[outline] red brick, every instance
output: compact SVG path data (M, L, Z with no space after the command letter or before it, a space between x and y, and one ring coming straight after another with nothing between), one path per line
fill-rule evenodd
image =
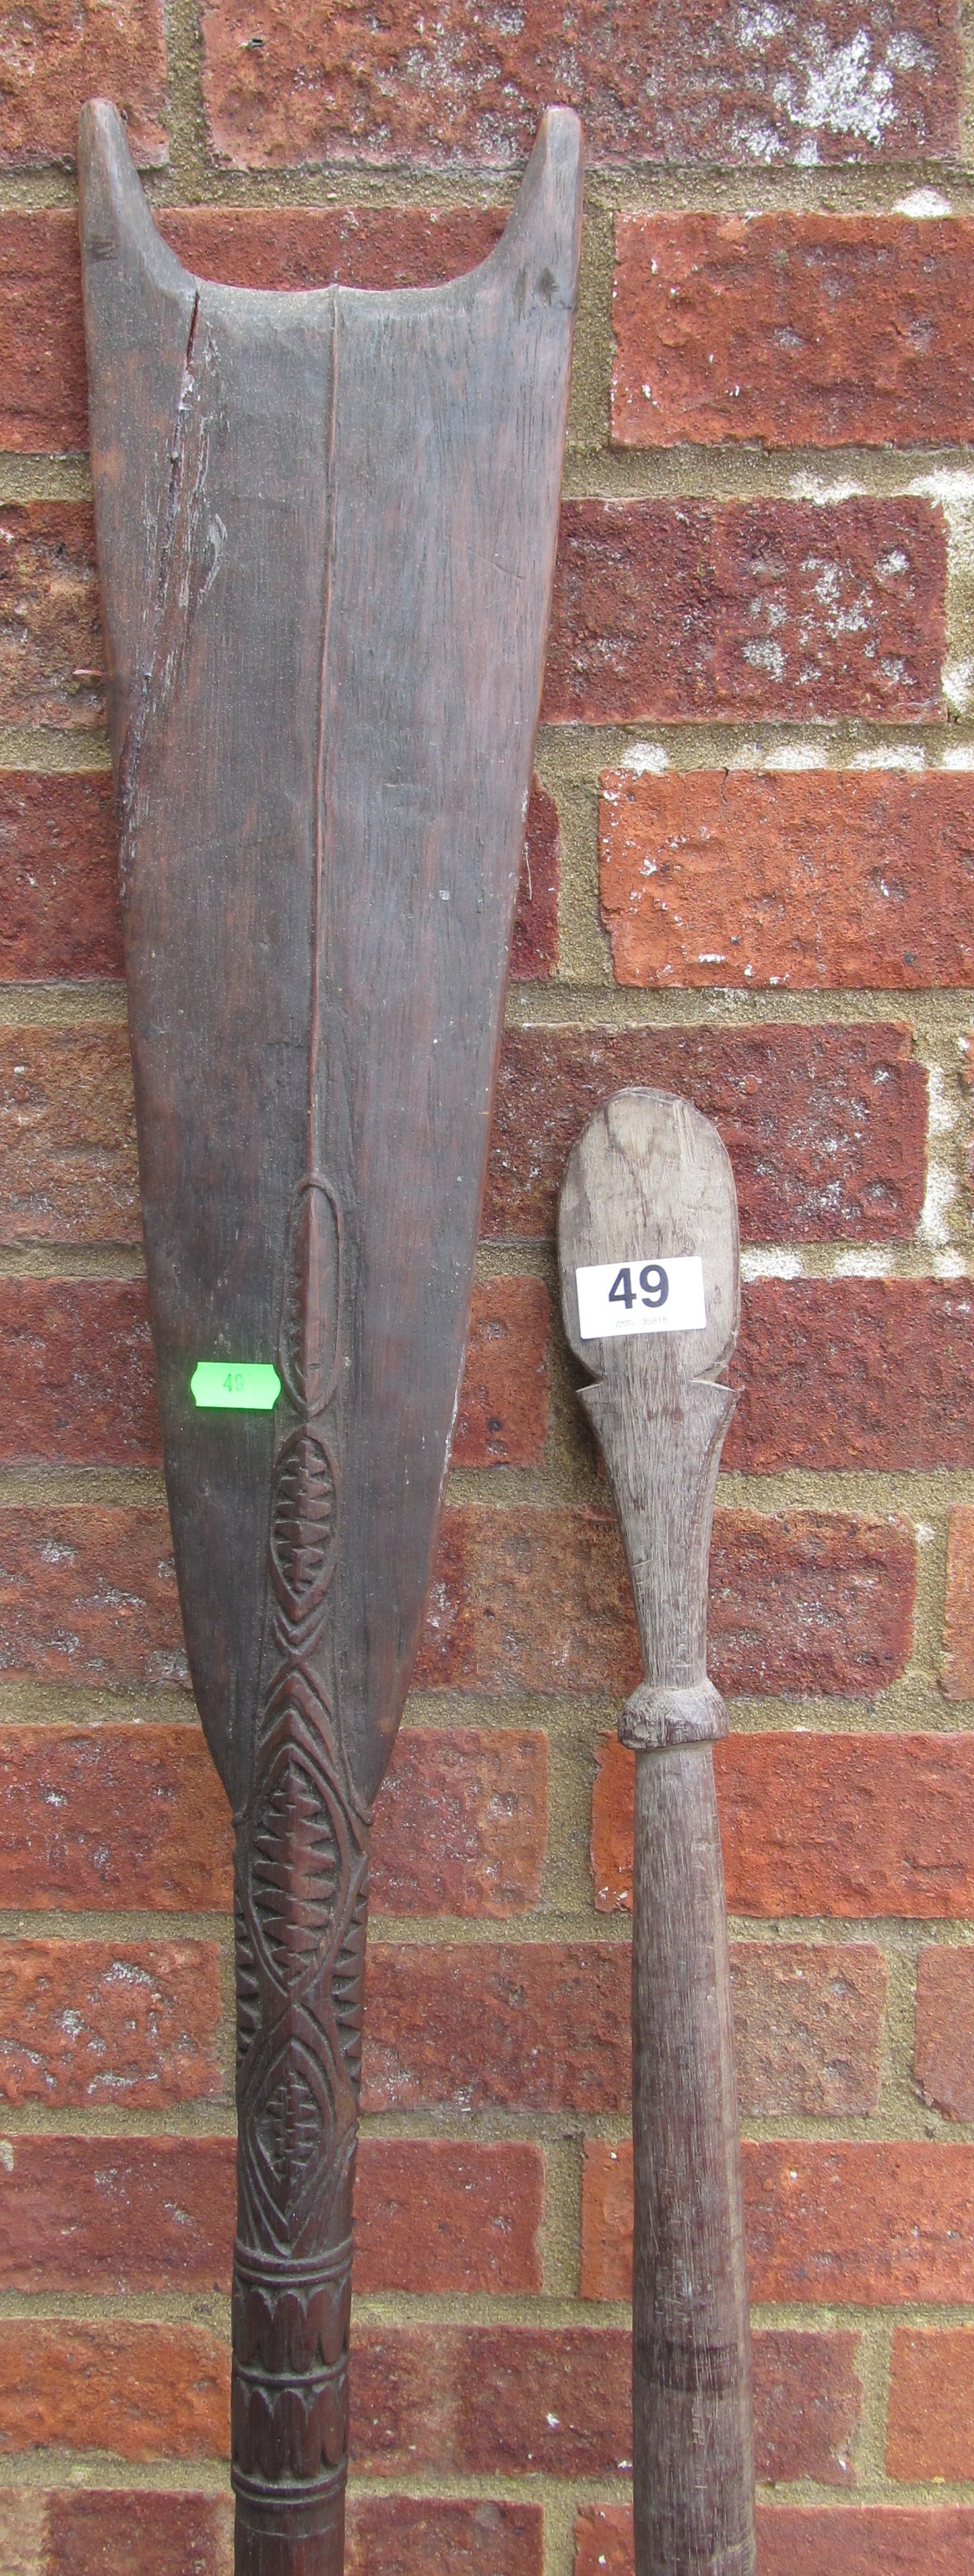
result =
M974 978L974 784L969 774L821 770L792 772L605 772L600 807L600 889L603 921L611 936L615 980L625 986L906 990L969 985Z
M546 1238L554 1233L558 1194L569 1152L590 1115L612 1090L630 1084L661 1088L687 1097L718 1125L734 1165L743 1239L749 1243L911 1238L921 1212L925 1185L927 1084L924 1069L912 1059L912 1032L904 1026L875 1023L817 1027L760 1027L734 1031L693 1028L584 1029L541 1026L504 1032L483 1230L494 1241Z
M925 1187L927 1076L912 1056L912 1032L901 1025L857 1025L811 1029L778 1027L720 1034L707 1030L509 1030L504 1037L484 1228L494 1240L543 1239L554 1230L557 1194L568 1153L591 1111L608 1091L630 1081L684 1093L718 1123L735 1165L744 1236L753 1241L910 1238L921 1212ZM5 1035L0 1063L9 1069L8 1166L0 1181L0 1220L13 1240L31 1225L50 1239L84 1241L140 1240L132 1101L125 1030L92 1025L58 1031L26 1025ZM80 1111L73 1083L77 1068L86 1076ZM494 1283L475 1292L475 1311L494 1294ZM520 1293L530 1300L538 1291L521 1282Z
M940 712L940 669L945 639L946 536L942 513L923 500L857 498L828 506L777 500L745 503L569 501L562 515L543 712L553 722L834 717L924 719ZM78 674L102 669L90 510L82 504L5 504L0 511L0 611L8 619L8 641L0 644L0 678L11 721L70 729L104 724L103 688Z
M160 1911L227 1909L231 1902L231 1827L227 1802L201 1733L193 1726L11 1726L0 1731L0 1889L4 1906L47 1909L153 1908Z
M933 1945L921 1949L918 1960L914 2070L922 2100L950 2117L974 2120L974 1949Z
M758 2506L758 2576L974 2576L974 2507L894 2508L858 2504L852 2509L812 2507ZM634 2576L632 2518L629 2506L586 2507L576 2521L574 2576Z
M875 2306L918 2301L969 2304L974 2283L974 2147L903 2141L864 2144L802 2140L743 2142L744 2201L752 2299L761 2302L793 2301ZM586 2143L582 2215L582 2297L626 2299L630 2291L632 2240L632 2148L629 2139L614 2145L600 2139Z
M856 2144L801 2141L750 2143L745 2150L745 2208L752 2296L759 2301L818 2301L871 2307L918 2301L967 2304L974 2298L974 2147L913 2141Z
M550 1312L547 1288L541 1280L513 1277L496 1279L475 1288L463 1378L451 1453L454 1466L527 1466L540 1461L546 1443L548 1403L547 1352Z
M836 717L921 719L938 713L944 636L945 538L943 516L923 500L860 498L827 505L771 500L713 505L702 501L568 502L563 509L543 706L548 721L570 723Z
M858 2505L852 2510L830 2512L821 2508L771 2507L759 2513L759 2576L974 2576L974 2509L967 2507L905 2509Z
M30 1909L153 1908L160 1911L228 1909L231 1902L231 1828L225 1797L201 1734L193 1725L32 1725L0 1729L0 1905ZM493 1917L524 1910L537 1902L545 1845L548 1748L541 1732L460 1727L406 1729L400 1735L378 1809L371 1877L374 1910Z
M229 2290L235 2212L235 2149L232 2137L18 2135L7 2138L0 2173L0 2283L5 2291L27 2294L141 2295L146 2292L210 2293Z
M724 1451L725 1465L763 1473L783 1467L910 1471L974 1466L974 1389L969 1365L974 1298L969 1281L859 1280L842 1285L822 1279L753 1282L744 1299L741 1338L729 1375L743 1390Z
M220 1953L215 1941L151 1943L9 1939L0 1943L0 2101L18 2107L36 2101L55 2108L150 2107L219 2096L225 2088L220 2056Z
M98 1243L132 1245L141 1240L133 1090L128 1034L124 1027L69 1027L59 1030L27 1024L0 1032L0 1242Z
M616 1521L610 1513L569 1507L505 1509L476 1506L451 1507L444 1513L416 1684L494 1692L628 1692L639 1678L639 1652L629 1583ZM902 1672L910 1654L915 1568L914 1537L903 1523L799 1511L784 1517L748 1512L718 1513L711 1559L711 1658L714 1675L727 1692L819 1691L847 1695L876 1694ZM0 1598L7 1674L75 1683L179 1682L185 1675L165 1516L160 1510L27 1507L0 1510Z
M230 2285L235 2203L235 2158L233 2138L18 2136L7 2140L0 2178L0 2285L25 2294L227 2291ZM356 2283L363 2292L522 2294L541 2287L539 2237L544 2205L544 2159L534 2142L474 2143L366 2137L360 2143L356 2198Z
M160 1463L161 1451L145 1281L75 1281L10 1278L0 1282L0 1329L6 1354L0 1414L0 1460L142 1465Z
M195 2326L152 2323L58 2321L49 2323L20 2318L0 2320L0 2454L55 2446L68 2450L104 2449L130 2461L226 2456L229 2436L229 2349Z
M623 2110L631 2098L629 1945L523 1943L472 1944L434 1950L374 1943L370 1949L362 2104L370 2112L408 2112L436 2108L611 2112ZM885 1987L885 1964L872 1948L748 1943L734 1947L732 1966L739 2099L745 2116L847 2115L874 2110L878 2099Z
M449 2576L542 2576L544 2527L542 2506L485 2500L445 2502L429 2498L418 2500L402 2496L359 2498L350 2499L345 2576L393 2576L431 2576L431 2570L449 2571Z
M100 730L105 723L102 677L103 657L95 568L92 512L86 505L64 502L27 502L0 505L0 696L6 725L46 726L60 730Z
M44 2511L46 2546L35 2576L137 2576L192 2576L233 2576L233 2508L230 2498L165 2490L113 2489L64 2491L38 2497Z
M974 1736L786 1732L729 1736L715 1753L729 1910L734 1914L763 1917L950 1919L974 1914ZM603 1912L631 1906L633 1811L633 1758L612 1735L603 1738L593 1799L592 1858L596 1908ZM935 1960L966 1954L934 1951L923 1954Z
M528 1911L540 1901L547 1844L548 1740L543 1731L456 1726L440 1729L402 1727L377 1806L369 1866L372 1910L410 1915L444 1914L489 1919Z
M65 1682L78 1687L141 1683L187 1687L188 1678L167 1515L163 1508L12 1507L0 1507L0 1672L48 1682ZM105 1735L102 1753L83 1759L107 1759L114 1739ZM41 1832L44 1819L31 1817L31 1831ZM79 1729L82 1745L99 1742Z
M114 0L111 9L95 6L95 0L43 0L26 12L8 3L0 20L0 48L4 74L0 105L0 164L18 166L74 159L79 107L95 94L111 97L125 116L130 146L140 166L159 163L167 158L164 121L166 66L164 10L159 0Z
M416 1677L418 1685L503 1693L511 1691L629 1693L642 1672L630 1588L617 1524L610 1513L574 1507L503 1509L454 1506L444 1514ZM790 1691L873 1695L902 1672L910 1653L915 1567L914 1538L903 1523L797 1511L781 1519L764 1513L717 1513L710 1567L710 1667L721 1688L732 1693Z
M886 2447L886 2470L892 2478L912 2483L930 2480L960 2481L974 2479L974 2330L967 2328L933 2331L899 2326L893 2333Z
M510 977L512 981L546 980L556 971L559 953L560 825L557 805L536 776L532 780L527 814L525 849L521 867L511 952Z
M496 2477L521 2474L604 2478L631 2467L630 2336L616 2329L503 2326L361 2329L353 2346L351 2450L360 2468L383 2475L470 2474ZM828 2485L845 2483L847 2449L859 2413L859 2388L855 2373L856 2335L764 2331L754 2339L758 2475L777 2479L811 2476Z
M146 1286L143 1281L11 1279L0 1281L0 1328L6 1359L0 1413L0 1460L141 1465L162 1464ZM59 1240L70 1224L73 1121L90 1131L80 1154L81 1235L94 1231L112 1188L125 1199L125 1156L111 1146L129 1115L128 1090L117 1047L106 1052L95 1039L88 1054L78 1045L78 1092L71 1098L71 1052L45 1034L34 1059L55 1069L48 1076L56 1102L56 1121L42 1098L36 1106L51 1152L33 1150L21 1133L0 1190L0 1239L18 1239L20 1208L31 1200L31 1179L36 1175L35 1224L47 1203L49 1233ZM547 1425L548 1291L535 1279L500 1279L474 1288L467 1370L461 1388L454 1454L458 1466L531 1465L543 1451ZM12 1065L8 1089L24 1093L24 1116L31 1115L31 1059L19 1048L19 1035L8 1055L0 1037L0 1086L5 1062ZM99 1148L105 1148L105 1179L98 1185ZM109 1079L102 1095L99 1067L104 1063ZM0 1140L5 1124L0 1090Z
M944 1656L940 1686L949 1701L963 1701L974 1697L974 1507L959 1505L950 1512L944 1634Z
M102 773L53 775L12 770L0 775L0 982L25 978L118 977L122 970L122 939L116 879L111 779Z
M183 2576L233 2576L233 2507L230 2497L114 2487L76 2491L7 2490L0 2494L0 2535L5 2576L95 2576ZM427 2576L431 2567L448 2569L456 2576L542 2576L543 2514L540 2505L408 2497L399 2495L363 2497L354 2494L349 2498L345 2559L346 2576L373 2576L380 2565L384 2576ZM12 2524L8 2543L7 2512Z
M264 6L257 35L239 0L204 0L204 86L215 150L243 168L321 160L506 163L528 147L540 111L554 97L579 108L592 161L837 161L956 153L960 71L954 13L925 0L853 8L847 0L825 0L814 18L791 0L757 34L743 17L662 0L649 19L636 0L618 0L610 13L571 14L560 0L535 0L522 16L492 6L474 21L452 0L431 21L412 0L399 0L365 25L354 8Z
M767 447L966 443L974 434L969 313L974 295L974 227L965 220L911 220L903 216L767 215L756 217L683 214L617 217L612 406L613 437L629 447L760 439Z

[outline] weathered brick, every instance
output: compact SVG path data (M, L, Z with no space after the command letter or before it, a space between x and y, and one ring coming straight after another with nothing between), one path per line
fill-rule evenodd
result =
M974 292L974 227L965 220L911 220L905 216L769 215L754 217L680 214L617 217L612 422L615 441L633 447L756 439L771 447L964 443L974 435L969 313Z
M927 1084L924 1069L912 1059L912 1033L902 1025L858 1024L850 1026L603 1030L539 1027L504 1032L483 1229L493 1241L546 1238L555 1231L557 1198L569 1152L593 1110L615 1089L630 1084L661 1088L687 1097L718 1125L734 1165L743 1240L750 1242L910 1238L921 1213L925 1185Z
M638 1642L621 1540L612 1514L572 1507L503 1509L456 1505L444 1513L416 1679L419 1686L548 1693L564 1689L625 1694L639 1678ZM728 1692L818 1691L848 1695L875 1694L902 1672L910 1652L915 1571L914 1536L904 1523L798 1511L785 1517L745 1512L718 1513L711 1559L711 1661L715 1677ZM180 1682L185 1671L165 1514L146 1509L30 1506L0 1509L0 1599L7 1674L81 1683Z
M453 1726L442 1729L402 1727L377 1805L370 1860L371 1904L374 1912L495 1918L530 1910L540 1899L547 1843L548 1741L543 1731Z
M741 1339L729 1375L743 1388L724 1451L726 1465L765 1473L785 1466L895 1471L967 1467L974 1464L974 1390L969 1362L974 1295L969 1281L858 1279L838 1289L832 1280L759 1281L749 1286L743 1306Z
M492 1691L629 1693L641 1672L630 1586L617 1524L609 1513L576 1507L496 1509L457 1506L444 1514L415 1680L427 1686ZM903 1523L798 1511L782 1519L756 1512L717 1513L710 1564L710 1667L721 1688L732 1693L791 1691L872 1695L901 1673L909 1656L915 1576L914 1537Z
M974 2120L974 1949L945 1945L929 1945L920 1950L917 1976L914 2072L923 2101L951 2117Z
M178 1725L10 1727L0 1730L0 1889L3 1906L48 1909L153 1908L159 1911L227 1909L231 1902L232 1833L227 1802L202 1736L195 1727Z
M790 2140L748 2144L745 2156L745 2210L752 2295L759 2301L791 2300L878 2306L917 2301L968 2303L974 2296L974 2147L914 2141L869 2144Z
M18 2135L6 2138L0 2169L0 2283L4 2290L27 2294L137 2295L146 2292L208 2293L229 2290L235 2213L235 2149L232 2137Z
M511 950L510 981L544 980L554 974L559 958L559 932L558 913L561 853L560 824L557 804L535 775L532 780L527 813L525 850L522 862Z
M233 2506L228 2497L161 2490L113 2489L62 2490L37 2498L44 2510L44 2548L35 2576L97 2576L157 2576L233 2576Z
M0 981L52 977L121 977L123 960L111 778L105 773L49 774L15 771L0 774ZM532 784L515 916L510 972L513 980L544 980L557 965L560 840L557 809L536 778Z
M0 1032L0 1243L31 1241L133 1245L141 1240L133 1090L128 1034L124 1027L68 1027L58 1030L27 1024Z
M0 1672L83 1687L140 1682L165 1686L189 1685L167 1513L161 1508L56 1509L0 1507ZM30 1831L40 1832L44 1819L32 1817ZM84 1730L79 1737L83 1746L95 1741ZM103 1754L109 1755L111 1739L104 1737Z
M364 2107L371 2112L405 2112L431 2108L620 2111L631 2098L629 1947L590 1942L471 1944L417 1954L414 1946L372 1945L369 1962L363 2088ZM874 2110L878 2097L885 1985L885 1964L873 1949L753 1943L735 1945L732 1963L738 2093L744 2116L847 2115Z
M352 2458L374 2474L415 2476L424 2470L495 2477L529 2472L558 2477L606 2477L632 2467L630 2336L616 2328L503 2326L361 2329L352 2354ZM777 2479L811 2476L828 2485L845 2483L848 2445L856 2426L860 2396L854 2365L858 2338L851 2333L764 2332L754 2338L756 2445L759 2476Z
M111 780L105 773L52 775L19 771L0 772L0 981L66 977L118 977L122 970L122 940L115 869Z
M966 1919L974 1910L974 1738L967 1736L787 1732L730 1736L714 1748L728 1901L731 1913L758 1917ZM596 1908L606 1912L632 1905L633 1757L611 1735L601 1744L592 1815L592 1862ZM967 1954L933 1951L923 1954L934 1960Z
M475 1287L463 1377L451 1452L452 1463L457 1466L531 1465L543 1454L547 1430L547 1346L550 1318L548 1290L541 1280L514 1277L497 1279Z
M0 2286L27 2294L229 2291L235 2214L235 2154L231 2138L19 2136L7 2140L0 2176ZM356 2283L365 2292L519 2294L541 2287L539 2237L544 2201L543 2158L534 2142L474 2143L365 2137L360 2142L356 2192Z
M7 1358L0 1412L0 1460L160 1465L162 1461L146 1283L141 1279L80 1281L11 1279L0 1282L0 1328ZM33 1106L50 1139L50 1097L31 1081L31 1049L20 1049L20 1031L8 1052L0 1036L0 1135L13 1125L16 1143L0 1193L0 1239L14 1240L46 1221L55 1240L70 1227L72 1128L95 1131L81 1144L79 1186L88 1230L107 1220L112 1191L124 1204L126 1157L106 1147L104 1176L99 1175L99 1150L130 1116L121 1048L78 1047L78 1091L71 1097L72 1050L45 1032L35 1058L56 1070L50 1081L58 1107L51 1155L32 1151L30 1137L17 1132L18 1101L3 1114L3 1067L9 1064L8 1093L22 1094L22 1115L29 1119ZM528 1465L537 1461L546 1440L548 1296L542 1281L503 1277L474 1288L466 1370L461 1389L453 1452L457 1466ZM107 1100L100 1093L100 1065L108 1073Z
M18 166L74 159L79 106L94 95L110 96L125 115L130 146L141 167L165 161L165 24L162 0L115 0L110 8L98 6L96 0L43 0L26 12L7 0L0 18L0 59L4 68L0 99L0 164Z
M922 500L857 498L827 505L769 500L713 505L702 501L568 502L562 513L543 710L549 722L614 723L726 718L804 719L842 716L920 719L938 713L945 630L945 536L942 515Z
M216 1942L192 1941L152 1943L8 1939L0 1943L0 2100L14 2107L37 2101L53 2108L144 2107L188 2102L221 2094L219 1952Z
M345 2567L347 2576L393 2576L431 2576L431 2570L450 2570L450 2576L542 2576L544 2528L543 2509L538 2505L483 2500L446 2502L430 2498L419 2500L402 2496L358 2498L350 2498Z
M615 978L621 985L683 988L784 986L797 990L906 990L969 985L974 978L974 784L968 772L822 771L787 772L606 772L602 777L599 827L601 915L611 937Z
M104 721L103 658L95 569L92 511L84 504L63 502L27 502L0 505L0 704L5 725L47 726L60 730L101 730Z
M552 722L869 716L911 721L938 714L945 633L946 536L942 513L924 500L859 498L829 505L774 500L748 503L571 501L563 507L543 709ZM0 679L9 721L88 730L104 723L103 689L84 672L102 670L90 509L79 503L4 504L0 516Z
M890 2477L912 2483L933 2480L963 2481L974 2478L974 2330L966 2328L933 2331L901 2326L893 2330L885 2464Z
M224 2457L228 2451L230 2351L205 2330L187 2324L59 2321L0 2319L0 2454L56 2446L70 2451L103 2448L134 2463L169 2458Z
M801 2301L882 2306L911 2300L969 2304L974 2288L974 2147L910 2141L858 2143L803 2140L743 2142L743 2179L751 2296L758 2302ZM625 2299L630 2293L632 2246L632 2148L629 2139L615 2145L599 2138L586 2145L582 2219L582 2297Z
M974 1698L974 1506L958 1505L950 1512L944 1634L944 1654L940 1686L946 1697L954 1702Z
M678 1091L717 1121L734 1163L745 1236L752 1240L910 1238L921 1212L925 1187L927 1079L905 1027L863 1025L754 1031L511 1029L504 1036L484 1227L493 1240L545 1239L554 1229L557 1195L568 1154L588 1115L608 1091L632 1081ZM0 1178L0 1221L12 1239L33 1228L41 1239L84 1241L140 1240L132 1099L125 1031L93 1025L56 1031L24 1024L4 1035L0 1065L8 1068L7 1152ZM75 1066L85 1073L83 1102L74 1097Z
M33 1725L0 1729L0 1905L28 1909L154 1908L160 1911L229 1908L231 1901L231 1831L226 1799L201 1734L194 1726L141 1724L133 1726ZM537 1901L546 1840L547 1747L541 1732L454 1727L442 1730L404 1728L399 1736L378 1809L370 1874L375 1911L491 1917L525 1910Z
M974 2507L898 2508L857 2503L853 2509L758 2505L758 2576L974 2576ZM628 2505L586 2507L576 2521L574 2576L634 2576L632 2517Z
M0 1460L87 1462L120 1465L159 1464L161 1451L145 1281L76 1281L9 1278L0 1282L0 1325L6 1358L0 1414Z
M327 12L313 0L299 10L264 6L257 35L239 0L204 0L204 84L212 140L218 152L243 168L326 160L505 163L528 148L540 112L551 98L566 99L581 112L592 160L822 161L953 153L957 147L959 68L955 16L929 0L867 1L825 0L812 21L797 0L788 0L767 23L714 11L701 0L660 0L649 18L636 0L615 0L611 9L575 17L560 0L536 0L522 16L492 4L474 23L456 0L447 0L434 22L411 0L398 0L365 26L352 7Z

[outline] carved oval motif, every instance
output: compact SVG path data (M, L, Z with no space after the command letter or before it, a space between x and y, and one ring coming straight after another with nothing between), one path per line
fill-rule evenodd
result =
M292 2204L318 2151L324 2126L322 2108L316 2093L300 2063L278 2061L256 2115L255 2134L261 2156L268 2169L281 2204Z
M343 1849L329 1803L312 1767L289 1745L270 1773L253 1822L250 1855L250 1901L256 1927L275 1980L285 1993L300 1982L326 1943L341 1897Z
M324 1596L334 1570L338 1509L337 1474L326 1444L304 1427L283 1446L277 1462L271 1512L270 1550L277 1594L292 1622L300 1623Z
M327 1182L313 1175L300 1183L290 1206L286 1244L279 1339L280 1374L295 1406L313 1416L324 1408L333 1392L338 1361L338 1340L341 1281L341 1219L337 1197Z

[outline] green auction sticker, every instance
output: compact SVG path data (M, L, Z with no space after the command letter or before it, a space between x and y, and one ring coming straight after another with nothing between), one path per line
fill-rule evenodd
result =
M272 1411L281 1391L281 1384L275 1368L271 1364L253 1363L249 1365L224 1361L198 1362L191 1380L191 1390L197 1407Z

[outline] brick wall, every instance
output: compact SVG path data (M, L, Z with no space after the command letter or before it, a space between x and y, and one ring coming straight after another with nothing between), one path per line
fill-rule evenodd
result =
M963 49L950 0L783 0L748 10L689 0L419 6L176 0L53 0L0 13L0 2332L0 2576L229 2576L226 2458L233 2130L227 1813L188 1696L160 1473L140 1243L95 591L71 155L77 103L98 88L120 100L162 224L187 262L243 283L416 282L474 262L497 234L540 103L569 95L584 114L593 167L558 582L468 1366L439 1559L415 1688L378 1818L358 2222L351 2566L355 2576L629 2576L627 1919L633 1778L612 1721L639 1668L621 1549L553 1320L552 1213L567 1150L591 1106L626 1079L671 1084L717 1118L735 1162L746 1250L740 1405L725 1456L711 1574L712 1666L733 1705L719 1782L731 1911L755 2339L762 2576L974 2576L974 1384L971 1380L974 906L974 220Z

